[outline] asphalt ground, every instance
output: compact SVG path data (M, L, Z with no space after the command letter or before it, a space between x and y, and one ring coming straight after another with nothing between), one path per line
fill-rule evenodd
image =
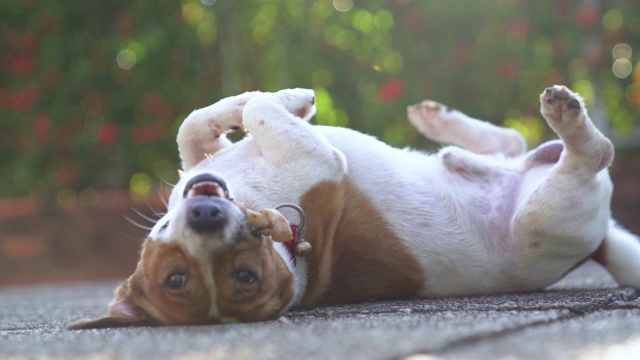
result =
M376 302L292 312L284 320L250 324L112 329L71 331L65 329L66 324L77 319L103 315L117 282L109 282L0 288L0 358L131 359L406 359L640 359L640 303L632 289L618 288L604 270L594 263L588 263L545 291L532 293L458 298Z

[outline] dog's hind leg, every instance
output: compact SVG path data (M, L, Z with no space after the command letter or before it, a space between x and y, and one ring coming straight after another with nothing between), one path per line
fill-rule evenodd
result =
M640 290L640 238L622 228L611 219L605 239L592 258L603 265L620 285L630 286Z
M521 276L531 278L543 275L550 276L568 271L573 265L596 251L610 231L610 202L613 187L607 169L613 159L614 151L611 142L597 130L588 115L581 98L561 85L545 89L540 98L542 114L564 144L558 163L530 168L526 172L516 205L516 210L511 222L513 234L513 254L520 265Z
M437 102L427 100L407 108L409 119L416 129L426 137L441 143L452 144L464 148L477 154L501 154L512 157L523 154L526 150L526 144L523 137L516 130L496 126L490 123L469 117L463 113L449 108Z
M247 92L236 96L225 98L207 107L195 110L186 118L180 127L177 137L178 148L182 164L183 169L187 170L201 161L209 154L213 154L223 148L231 145L231 141L226 138L225 132L239 130L243 129L242 116L242 112L245 104L251 99L256 96L260 92Z

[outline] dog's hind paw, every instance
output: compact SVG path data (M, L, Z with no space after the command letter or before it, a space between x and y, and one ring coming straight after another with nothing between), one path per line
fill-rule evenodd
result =
M442 133L446 131L449 126L446 112L451 111L447 106L437 102L429 100L425 100L418 104L412 105L407 107L408 117L410 121L419 132L428 137L436 140L440 138Z
M551 128L558 134L563 141L565 147L576 159L581 158L583 162L598 171L609 165L613 159L614 151L611 143L595 126L589 117L583 100L578 94L571 91L564 86L556 85L545 89L540 96L541 112Z
M545 89L543 93L540 95L541 113L550 124L554 128L568 122L578 120L585 110L584 102L578 94L572 92L564 86L556 85Z

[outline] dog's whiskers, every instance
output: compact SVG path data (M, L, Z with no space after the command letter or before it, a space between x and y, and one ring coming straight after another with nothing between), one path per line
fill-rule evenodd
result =
M161 181L165 183L167 185L172 188L175 187L175 184L173 184L170 182L164 179L161 179Z
M158 190L158 195L163 204L164 204L165 208L168 208L168 199L169 193L165 191L163 185L161 184L162 185L158 187L157 192ZM163 179L162 180L163 182L171 188L173 189L176 186Z
M133 220L127 216L125 215L123 215L125 219L133 225L139 228L147 231L151 231L152 229L152 227L141 224Z
M158 218L159 219L163 217L166 213L167 212L159 211L151 205L148 202L147 204L147 208L151 211L153 216ZM154 219L153 222L154 222L158 221Z
M134 212L142 218L154 224L157 222L157 219L152 218L137 210L133 208L132 209L133 213ZM154 211L154 216L158 213Z

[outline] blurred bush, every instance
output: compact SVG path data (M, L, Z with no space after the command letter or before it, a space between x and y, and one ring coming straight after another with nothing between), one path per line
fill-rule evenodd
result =
M636 52L640 47L640 2L628 0L549 1L519 0L473 1L409 1L295 0L71 1L6 0L0 3L0 197L32 196L70 207L79 201L89 202L103 189L128 188L134 196L145 198L160 180L176 181L179 163L174 139L179 124L192 109L208 105L223 97L254 89L273 90L288 87L311 87L317 91L318 123L352 127L375 135L392 145L435 146L420 138L405 119L405 106L427 97L458 108L474 116L516 128L533 144L550 136L538 113L538 94L551 83L566 84L582 94L595 114L601 115L600 127L621 138L631 137L639 122L640 94L640 64Z

